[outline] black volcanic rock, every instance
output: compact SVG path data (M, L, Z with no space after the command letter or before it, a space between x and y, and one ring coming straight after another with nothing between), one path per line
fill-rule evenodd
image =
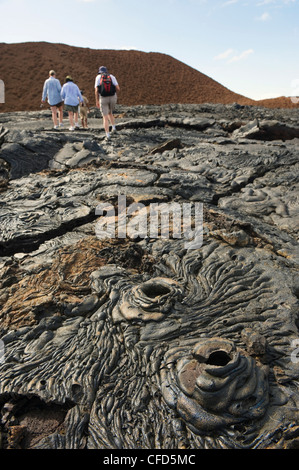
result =
M53 131L49 111L0 114L2 128L0 146L0 212L1 228L0 251L0 427L2 448L79 449L186 449L223 448L238 449L295 448L298 444L298 294L299 151L297 138L292 132L298 121L298 110L273 110L233 105L206 105L118 106L117 131L109 142L105 140L99 110L92 109L88 129ZM190 209L193 223L190 231L197 227L199 207L203 209L202 241L198 246L190 245L190 232L178 232L177 213L171 212L168 237L162 218L153 232L153 217L158 204L159 209ZM122 211L120 196L126 201L126 233L120 234ZM111 228L105 239L99 236L104 221ZM180 217L180 229L186 221Z
M299 127L295 127L294 125L290 125L276 121L271 120L267 121L261 121L255 120L250 122L244 126L235 131L233 135L236 138L243 138L259 140L267 141L278 140L290 140L299 138Z

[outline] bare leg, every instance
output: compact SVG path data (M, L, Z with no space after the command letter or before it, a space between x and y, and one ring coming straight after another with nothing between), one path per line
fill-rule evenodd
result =
M109 120L112 126L116 125L115 124L115 119L113 114L109 114L108 117Z
M59 123L62 123L63 121L63 106L62 106L58 108L59 118Z
M56 106L52 106L51 108L52 114L52 118L54 126L57 126L57 108Z
M104 115L106 116L103 116L103 124L106 134L109 134L109 119L108 115Z
M74 113L72 111L68 111L70 124L71 127L74 127Z

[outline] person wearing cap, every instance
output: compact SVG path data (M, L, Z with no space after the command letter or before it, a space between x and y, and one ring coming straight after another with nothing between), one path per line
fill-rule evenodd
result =
M52 118L55 130L59 128L58 127L63 125L63 102L61 96L61 86L60 81L56 78L56 74L54 70L50 70L49 77L44 83L42 95L42 101L43 105L47 99L51 109L52 113ZM57 111L59 114L59 126L57 120Z
M114 75L109 73L113 84L115 87L115 92L113 96L100 96L99 94L98 87L100 84L102 74L108 74L108 70L105 66L101 66L96 77L95 82L95 92L96 106L101 109L102 114L103 118L103 127L104 127L107 139L110 139L110 134L109 129L111 124L112 128L112 132L116 132L115 119L113 113L115 106L117 102L117 93L120 89L118 82Z
M70 124L69 130L74 131L75 127L79 127L78 118L78 110L79 104L83 104L83 98L79 88L73 81L72 76L67 76L65 83L62 88L61 92L61 96L64 102L64 108L68 113Z

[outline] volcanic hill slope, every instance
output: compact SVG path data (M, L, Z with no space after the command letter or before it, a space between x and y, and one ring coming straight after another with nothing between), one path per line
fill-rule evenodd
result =
M66 75L72 75L74 80L94 105L94 94L93 90L94 82L99 66L106 65L111 73L117 76L121 89L118 99L119 103L127 106L153 104L188 103L194 104L207 103L218 103L225 104L238 103L242 105L260 105L273 108L286 107L296 107L289 98L276 99L259 102L234 93L209 77L179 61L167 55L153 52L148 53L137 51L96 50L43 42L30 42L17 44L0 43L0 78L5 82L6 102L0 106L0 112L39 110L43 84L48 75L50 69L56 70L58 79L63 83Z

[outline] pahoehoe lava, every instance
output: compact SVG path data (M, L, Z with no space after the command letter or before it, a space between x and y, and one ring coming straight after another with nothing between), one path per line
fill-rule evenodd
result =
M0 256L0 447L26 449L291 449L299 446L298 407L299 403L297 346L298 336L298 224L299 146L298 109L279 109L234 105L117 106L117 133L109 142L105 141L98 110L92 108L88 131L52 131L50 111L0 114L0 219L1 223ZM126 196L127 204L138 204L149 217L150 204L203 204L203 244L195 249L186 249L184 237L170 237L131 236L101 240L96 236L96 225L102 218L94 213L99 203L108 203L116 208L119 195Z

